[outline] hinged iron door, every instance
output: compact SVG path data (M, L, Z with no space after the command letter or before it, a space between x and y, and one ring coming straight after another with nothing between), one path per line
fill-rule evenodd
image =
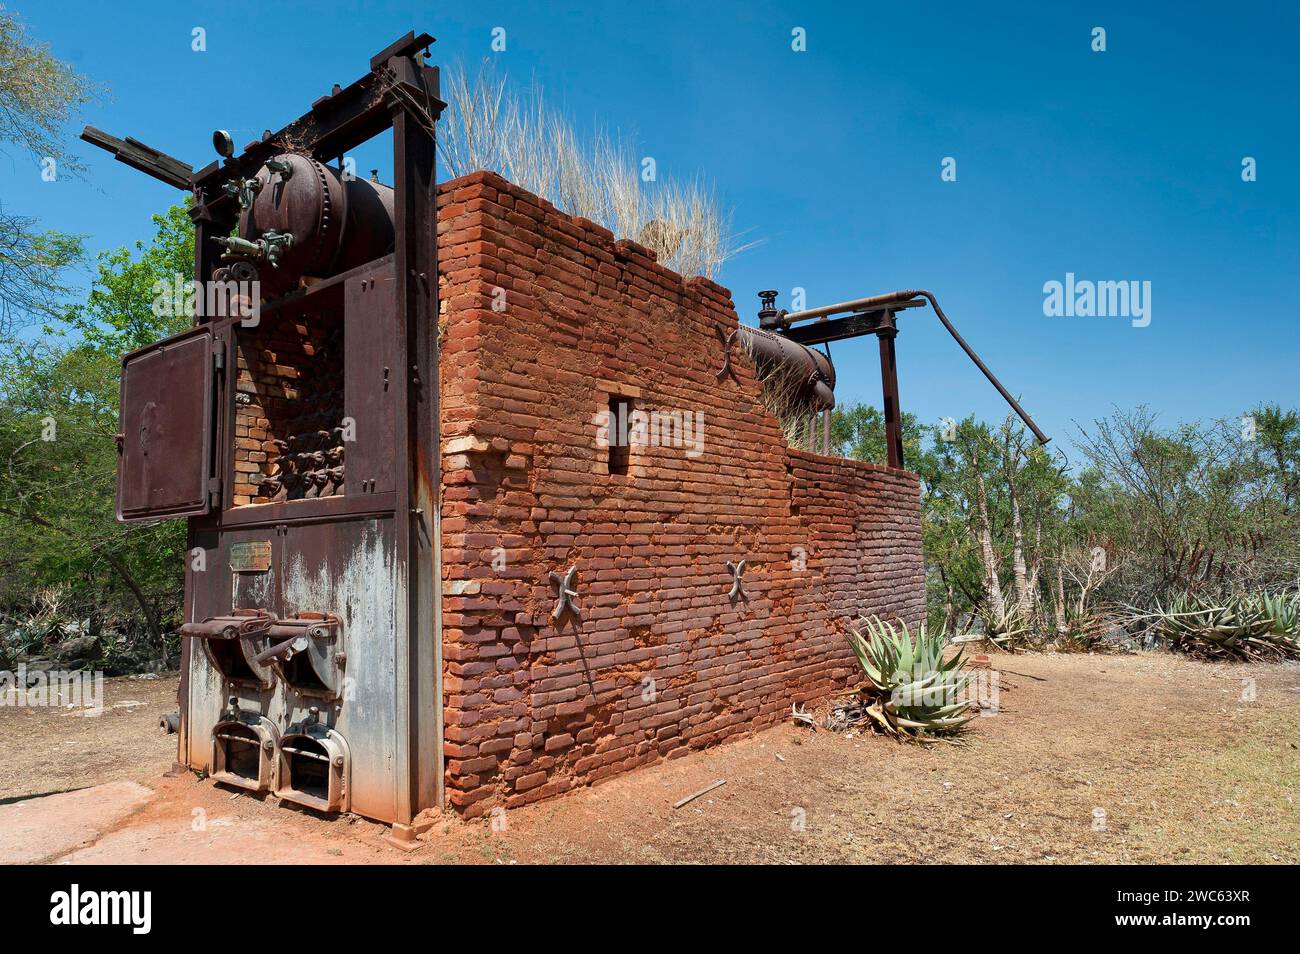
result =
M122 358L117 508L119 521L153 520L205 514L209 511L214 397L214 340L209 327L199 327L130 353Z

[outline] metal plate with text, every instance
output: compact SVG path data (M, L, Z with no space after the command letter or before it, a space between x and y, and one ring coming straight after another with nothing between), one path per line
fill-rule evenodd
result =
M235 572L264 572L269 570L271 566L272 545L270 541L254 541L256 542L234 543L230 545L229 556L230 569Z

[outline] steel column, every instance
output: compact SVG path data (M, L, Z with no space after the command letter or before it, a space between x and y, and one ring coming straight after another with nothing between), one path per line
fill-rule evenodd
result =
M897 330L893 325L891 313L889 325L878 330L879 349L883 396L882 400L888 461L890 469L904 469L903 446L894 338L898 335Z
M407 398L398 409L398 471L407 478L399 487L398 534L399 573L405 568L405 620L398 630L396 691L399 776L394 834L410 834L404 830L424 807L441 807L443 801L440 572L438 514L439 456L435 142L431 133L405 108L394 104L393 129L396 234L395 271L399 284L398 303L399 328L403 329L401 366L406 369ZM427 91L436 101L437 89Z

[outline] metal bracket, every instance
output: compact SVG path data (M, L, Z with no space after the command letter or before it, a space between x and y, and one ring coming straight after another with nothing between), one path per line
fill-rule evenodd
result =
M566 610L571 611L576 618L580 619L580 609L574 601L579 596L574 588L576 572L576 565L573 565L562 577L554 571L549 572L549 580L558 587L558 597L556 605L551 614L551 619L556 622L561 618Z
M746 566L747 561L743 559L734 564L730 561L726 561L726 566L732 575L732 584L731 589L728 595L729 600L734 603L738 597L748 601L748 597L744 590L743 586L742 575Z
M251 207L257 195L262 189L264 184L261 180L254 178L245 179L241 178L225 183L222 188L225 193L237 199L241 210L245 210Z

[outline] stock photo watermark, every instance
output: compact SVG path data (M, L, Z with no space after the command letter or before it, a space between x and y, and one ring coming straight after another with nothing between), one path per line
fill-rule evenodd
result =
M158 280L153 285L151 310L155 317L174 317L220 319L227 318L238 319L244 327L254 327L259 324L261 311L261 285L258 279L238 279L198 281L176 274L169 280Z
M1047 317L1076 317L1129 318L1134 328L1147 327L1151 321L1151 304L1152 284L1150 280L1115 280L1096 281L1076 278L1075 273L1067 272L1064 281L1049 280L1041 287L1044 295L1043 314Z
M630 402L622 401L615 408L598 411L591 421L596 427L596 443L599 448L626 448L653 447L682 449L688 458L699 458L705 451L705 419L703 410L663 409L644 410L631 407Z
M103 671L40 669L29 669L25 663L20 663L15 670L0 671L0 707L19 708L54 707L79 708L89 715L99 715L103 710L103 692L104 675Z

